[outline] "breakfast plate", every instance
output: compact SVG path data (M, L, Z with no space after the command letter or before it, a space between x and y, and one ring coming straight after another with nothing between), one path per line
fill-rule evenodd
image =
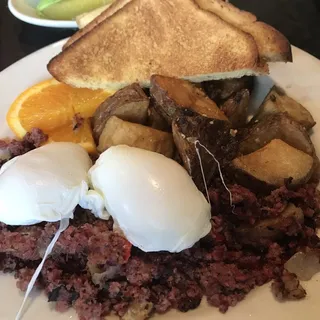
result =
M30 24L46 27L61 28L77 28L77 24L76 21L66 20L54 20L42 18L38 16L35 9L39 0L9 0L8 5L9 9L14 16L19 19Z
M318 297L320 273L310 281L303 284L308 294L306 299L299 301L280 303L275 301L270 291L270 283L251 292L244 301L232 308L224 315L220 314L217 309L207 306L205 302L197 309L184 314L173 311L161 316L154 317L162 320L185 319L199 319L234 320L255 319L264 320L271 319L294 320L303 319L314 320L318 319L320 308L318 302ZM320 101L320 62L315 58L297 48L293 48L294 63L270 65L270 77L258 77L251 105L252 110L258 107L274 81L286 90L288 94L307 107L313 115L316 122L320 123L320 113L318 109ZM51 58L60 52L65 40L63 40L36 52L14 64L0 73L0 91L2 104L0 110L0 118L2 122L0 137L13 136L6 124L5 117L9 106L20 93L32 85L42 80L48 79L50 76L46 69L46 65ZM0 279L1 288L0 297L2 304L0 311L0 320L14 319L22 300L23 296L16 287L14 276L1 274ZM60 314L50 308L44 295L34 292L26 310L23 320L38 319L57 320L78 319L73 310ZM319 155L320 149L320 131L316 126L311 137Z

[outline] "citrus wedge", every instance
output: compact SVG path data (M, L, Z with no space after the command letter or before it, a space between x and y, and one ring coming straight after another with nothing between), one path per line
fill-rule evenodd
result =
M96 145L93 138L92 133L91 127L89 119L85 119L83 123L79 128L75 129L72 123L61 126L50 132L48 132L48 139L47 143L56 142L61 142L66 141L76 143L80 145L87 150L88 153L92 153L96 152Z
M84 122L84 128L79 128L79 132L76 134L69 128L73 128L74 124L73 120L76 114L86 119L92 116L97 108L112 92L101 90L93 90L76 88L60 83L54 79L50 79L39 83L28 89L18 96L11 106L7 114L7 122L9 126L19 139L23 138L25 134L33 128L39 128L45 133L49 135L49 141L72 141L83 144L79 139L83 139L86 146L89 142L90 150L92 145L91 139L93 141L89 122Z

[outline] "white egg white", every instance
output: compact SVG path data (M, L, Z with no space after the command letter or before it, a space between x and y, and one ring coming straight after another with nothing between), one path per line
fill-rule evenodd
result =
M14 158L3 165L0 171L0 221L9 225L29 225L44 221L51 222L59 221L64 218L72 218L74 209L79 202L82 195L86 193L88 189L87 180L87 173L92 164L92 162L86 151L80 145L64 142L44 145L21 156Z
M125 146L117 146L110 148L102 154L95 164L89 171L89 179L94 191L86 199L82 199L81 205L95 209L95 214L103 218L107 217L103 212L98 210L103 202L107 211L114 219L123 233L130 242L145 252L158 251L178 252L191 247L200 239L209 233L211 226L211 209L203 194L199 191L186 171L176 162L160 154L136 148Z

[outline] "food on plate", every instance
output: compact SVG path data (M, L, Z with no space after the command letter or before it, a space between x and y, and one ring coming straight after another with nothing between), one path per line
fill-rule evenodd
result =
M52 143L33 150L25 154L14 158L5 163L1 168L0 173L0 221L13 226L20 225L30 225L45 221L53 222L59 221L63 218L72 218L74 209L78 204L83 193L87 192L87 172L91 166L92 162L86 151L81 147L72 143ZM78 159L71 163L70 159Z
M58 55L52 59L48 65L48 70L57 80L76 87L114 89L118 89L135 82L145 86L150 84L150 77L155 74L188 79L195 82L232 77L236 78L247 75L255 75L268 72L267 61L291 61L291 50L289 42L280 34L269 26L263 25L264 34L261 34L261 25L257 22L251 25L252 33L256 32L257 37L253 37L211 11L201 9L194 0L167 0L163 1L151 0L127 0L110 6L103 14L98 17L96 22L86 30L79 33L76 40ZM254 39L259 39L273 48L267 53ZM232 4L224 3L232 15ZM167 54L170 47L170 55Z
M319 162L308 131L315 123L311 115L297 102L288 97L277 87L273 88L253 120L247 124L248 106L257 74L267 74L269 61L292 61L290 44L278 31L259 21L254 16L220 0L117 0L105 9L85 16L85 26L68 41L60 54L49 63L48 69L61 83L51 80L35 86L21 95L12 106L7 117L10 126L21 140L1 141L0 202L0 231L0 271L15 272L18 287L28 295L34 284L45 291L49 300L59 312L74 307L81 320L102 319L114 314L123 319L146 319L173 309L185 312L198 308L203 298L223 313L246 297L251 290L272 281L272 291L278 299L303 299L306 295L293 268L286 268L287 261L301 252L318 252L320 240L316 233L320 218L320 194L317 190ZM11 201L16 190L25 190L23 202ZM31 208L40 203L50 213L46 216ZM37 198L27 190L28 184L40 194ZM89 152L95 151L95 142L100 153L88 155L81 145ZM65 140L76 143L51 143ZM30 171L29 162L34 165Z
M130 243L146 252L164 251L179 252L192 246L200 239L207 235L211 231L210 215L210 206L203 194L199 191L186 171L174 161L154 152L126 146L117 146L110 148L100 155L94 166L89 170L89 179L92 186L103 198L104 204L106 209Z
M99 7L91 11L81 14L76 17L76 21L79 28L80 29L84 28L87 25L92 21L95 19L113 3L111 1L110 3L105 5L101 7Z
M47 143L58 142L70 142L78 144L91 154L95 154L97 151L96 144L94 140L92 132L91 123L89 119L78 118L76 116L73 122L62 126L60 126L51 131L46 132L48 137L46 141Z
M250 34L254 39L257 45L260 57L262 60L271 61L292 61L292 56L290 46L288 41L280 32L269 25L257 20L256 16L248 12L240 10L228 2L221 0L194 0L201 8L209 11L220 17L221 19L246 33Z
M304 251L298 252L294 255L286 262L285 267L288 271L295 274L299 280L304 281L309 281L316 274L320 271L320 258L319 251L306 248Z
M156 108L155 103L153 99L152 100L151 98L150 103L148 110L148 114L147 125L155 129L168 132L171 132L171 123L168 123L167 121Z
M138 124L122 120L115 116L108 119L106 124L99 139L98 151L102 152L113 146L121 145L125 145L138 148L156 152L164 155L172 159L174 152L174 144L172 134L167 132L162 131Z
M112 2L110 6L94 19L68 39L68 41L64 44L63 49L65 49L78 39L86 34L97 26L107 18L115 13L124 6L131 0L117 0Z
M108 4L113 0L40 0L37 6L37 11L40 16L51 19L58 20L70 20L83 13L91 11L104 5Z
M204 178L207 185L210 185L215 175L218 171L218 163L223 165L230 162L237 154L238 150L238 142L233 132L229 123L223 120L207 118L200 115L185 113L177 117L174 121L172 127L173 137L184 166L192 178L199 189L203 191L205 189ZM209 151L203 148L204 145Z
M274 86L269 93L260 107L256 115L253 117L252 122L259 121L266 115L270 114L279 113L286 113L292 118L303 126L308 130L312 128L316 123L313 118L309 111L305 108L299 103L290 97L285 94L284 90L276 86Z
M49 141L61 141L61 137L65 135L64 141L77 142L88 148L90 152L95 150L95 145L93 140L91 127L84 120L84 128L75 127L75 119L80 117L86 119L92 116L97 108L111 93L107 91L100 90L94 91L87 89L81 89L73 88L58 82L54 79L50 79L39 83L33 86L22 93L19 96L12 104L7 114L7 122L10 128L20 140L25 136L25 134L34 128L39 128L49 136Z
M108 119L112 116L116 116L121 119L132 122L141 124L145 124L147 120L148 109L149 103L149 98L145 94L142 89L138 84L134 83L118 91L113 95L106 99L97 109L93 115L93 119L92 120L94 136L97 141L98 141Z
M202 90L191 83L185 80L157 75L153 75L151 78L151 84L150 93L155 102L155 106L161 115L170 123L171 123L181 110L186 108L196 112L199 114L210 118L228 121L228 119L222 111L218 107L214 101L208 98Z
M216 102L218 106L222 105L225 102L230 98L235 95L240 91L246 89L251 93L253 89L254 83L254 77L250 76L246 76L239 78L233 78L217 80L206 81L202 83L202 87L209 98Z
M250 123L246 130L244 132L240 144L239 152L244 155L251 153L263 147L274 139L280 139L293 147L306 153L312 156L315 154L315 150L308 133L303 126L294 120L287 113L270 113L272 114L267 114L258 121Z
M286 226L291 225L292 227L290 231L292 235L298 235L301 231L300 227L304 220L304 215L302 209L295 206L295 205L291 203L286 206L282 212L280 212L279 216L263 219L253 225L240 226L236 231L237 235L240 239L241 242L245 243L250 244L254 243L263 245L266 241L275 241L280 239L284 237L286 233Z
M220 107L231 123L233 128L238 128L243 127L246 125L248 112L247 112L249 104L250 97L250 93L248 89L244 89L236 93L223 103Z
M274 139L262 148L249 154L237 158L232 161L232 165L237 172L237 178L245 184L253 184L269 186L274 188L283 186L288 180L290 185L301 185L307 183L313 173L314 165L314 161L313 157L293 147L279 139Z

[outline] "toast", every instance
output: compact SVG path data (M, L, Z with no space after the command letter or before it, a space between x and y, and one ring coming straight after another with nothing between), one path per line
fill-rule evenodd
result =
M91 21L84 26L77 32L71 37L68 40L63 47L63 51L65 49L73 43L92 30L102 22L106 19L113 15L115 13L129 2L132 0L117 0L113 2L106 8L106 9Z
M271 26L257 20L256 16L248 12L241 10L229 3L222 0L194 0L202 9L210 11L225 21L245 32L252 36L257 44L260 57L263 60L273 62L277 62L281 61L286 62L292 62L292 55L290 43L282 34Z
M93 89L103 88L116 90L137 81L141 86L149 86L151 75L156 74L187 79L194 82L231 77L241 77L245 75L254 75L267 72L267 65L260 62L258 48L252 36L236 28L210 12L203 10L192 0L131 0L123 7L96 26L50 61L48 68L49 72L59 81L77 87L85 87ZM112 6L103 13L107 13Z

